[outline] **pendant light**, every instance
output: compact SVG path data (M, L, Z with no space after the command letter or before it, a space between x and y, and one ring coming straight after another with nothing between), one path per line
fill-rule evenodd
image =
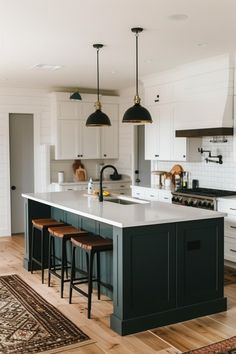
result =
M82 100L81 96L79 92L80 91L75 91L74 93L70 95L70 99L73 100Z
M101 104L99 98L99 51L103 46L103 44L94 44L93 47L96 48L97 52L97 101L95 104L95 112L90 115L87 119L86 124L86 126L91 127L107 126L111 126L111 123L109 118L106 114L101 111Z
M139 96L138 89L138 37L139 33L143 31L143 28L137 27L136 28L132 28L131 31L135 33L136 39L136 93L134 99L134 106L133 106L126 111L123 117L122 123L134 123L139 124L152 123L152 119L150 114L148 110L140 105L141 100Z

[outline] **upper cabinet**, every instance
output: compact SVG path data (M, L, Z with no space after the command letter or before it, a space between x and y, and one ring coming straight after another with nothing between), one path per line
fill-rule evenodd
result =
M118 158L118 139L119 133L118 126L118 113L119 107L117 97L104 97L103 102L109 101L106 103L102 103L102 111L107 114L111 120L112 126L107 128L91 127L86 127L86 121L89 115L95 111L94 104L96 100L95 95L82 95L82 101L71 101L69 98L69 93L52 93L52 124L53 140L55 147L55 159L78 159Z
M148 106L150 106L168 103L173 101L173 99L174 87L172 83L171 84L153 85L155 86L147 87L145 90L145 101Z
M153 119L153 123L145 125L145 159L148 160L171 161L201 161L201 156L198 151L198 149L201 145L201 138L186 139L188 138L175 138L175 126L174 109L173 104L159 104L152 106L148 107Z

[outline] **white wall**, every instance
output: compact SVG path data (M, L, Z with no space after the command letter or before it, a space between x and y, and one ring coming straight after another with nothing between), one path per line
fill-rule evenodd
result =
M49 100L47 92L42 90L36 90L32 89L28 90L24 89L0 89L0 178L1 182L0 187L0 236L9 236L11 233L10 206L10 178L9 143L9 113L26 113L33 114L34 118L34 155L35 161L39 161L40 155L39 148L40 144L50 143L50 111ZM40 188L40 165L35 162L35 192Z

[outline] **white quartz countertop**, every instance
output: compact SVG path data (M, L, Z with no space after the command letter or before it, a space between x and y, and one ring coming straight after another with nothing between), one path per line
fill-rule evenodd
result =
M99 202L97 197L85 195L83 191L67 191L63 192L55 192L22 194L22 197L42 203L79 215L122 228L129 227L178 222L223 217L226 215L225 213L178 205L171 204L155 201L139 203L138 204L126 205L118 204L107 201ZM134 198L121 197L124 199L133 200L138 202L140 201Z

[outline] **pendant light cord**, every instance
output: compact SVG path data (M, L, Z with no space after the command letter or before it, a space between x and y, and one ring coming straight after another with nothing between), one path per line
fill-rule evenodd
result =
M99 103L99 48L97 48L97 100Z
M136 96L140 95L138 93L138 33L137 31L135 35L136 37Z

